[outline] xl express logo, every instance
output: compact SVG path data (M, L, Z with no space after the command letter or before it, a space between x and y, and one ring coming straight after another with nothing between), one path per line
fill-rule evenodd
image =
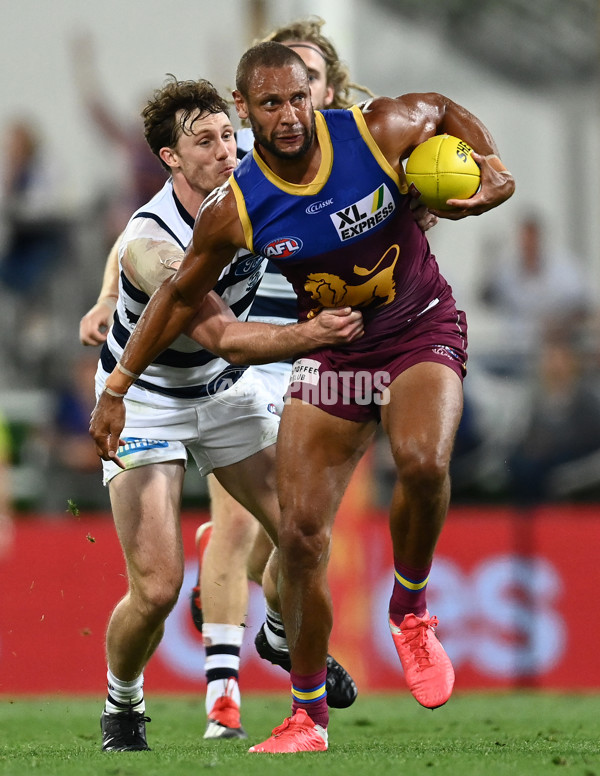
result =
M263 255L270 259L281 259L290 257L300 251L303 245L302 241L300 239L292 237L284 237L282 238L278 238L265 245L262 251Z
M341 241L346 241L374 228L394 212L395 204L390 191L386 185L382 184L378 189L351 205L330 215L335 228Z

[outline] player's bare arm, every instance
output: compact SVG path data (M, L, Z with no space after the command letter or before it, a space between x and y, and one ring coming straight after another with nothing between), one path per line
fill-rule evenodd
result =
M456 220L472 215L479 215L499 205L513 195L515 185L513 177L500 160L496 144L490 132L480 120L466 109L443 95L436 93L402 95L397 98L379 98L368 103L364 112L365 120L372 135L387 160L403 180L402 161L407 158L417 145L437 134L447 133L462 138L476 151L473 155L481 170L481 186L478 192L468 200L449 200L456 209L449 211L432 211L436 216Z
M79 331L80 343L86 346L97 346L106 341L111 320L115 312L118 295L118 277L119 273L118 248L122 235L120 235L115 242L107 256L100 293L95 304L83 317L80 322Z
M141 237L129 241L124 249L121 264L123 272L132 285L141 290L150 297L165 281L173 276L181 264L184 256L184 250L170 242L162 240L157 240L146 237Z
M210 292L205 299L188 333L199 344L235 365L260 364L283 360L322 348L351 342L363 335L362 313L348 308L325 310L309 321L285 326L260 322L240 322L221 298L214 292Z

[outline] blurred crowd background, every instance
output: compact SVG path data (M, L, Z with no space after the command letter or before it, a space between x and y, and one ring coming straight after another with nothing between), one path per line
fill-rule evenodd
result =
M169 72L181 79L207 77L226 95L232 90L236 63L245 49L275 26L309 15L319 15L356 81L383 95L439 90L482 118L497 140L503 160L516 177L517 191L511 202L479 219L440 223L429 235L433 250L469 321L470 356L465 408L452 470L455 502L534 504L551 501L600 501L600 135L600 28L598 0L426 0L220 0L179 0L169 8L157 0L106 0L101 4L67 0L2 0L0 114L0 451L0 514L7 518L34 511L57 517L72 509L109 509L99 463L87 432L98 351L79 345L78 322L97 298L107 251L133 211L163 185L163 171L145 146L139 110ZM377 508L387 505L392 467L386 443L378 437L358 473L365 500ZM187 476L186 506L206 505L206 486L191 466Z

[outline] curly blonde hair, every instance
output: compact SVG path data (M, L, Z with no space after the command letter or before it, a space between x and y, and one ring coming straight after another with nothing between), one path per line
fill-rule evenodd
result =
M317 16L298 20L287 25L281 26L263 38L262 42L272 41L281 43L288 42L307 42L312 44L320 50L326 62L326 74L327 84L334 89L334 98L329 108L337 109L351 107L356 101L351 94L356 91L373 98L373 93L366 87L351 82L348 68L340 59L336 49L332 42L320 32L325 23L323 19Z

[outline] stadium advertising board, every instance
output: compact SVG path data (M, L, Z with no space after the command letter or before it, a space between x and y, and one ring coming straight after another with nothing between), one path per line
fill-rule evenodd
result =
M578 690L600 687L600 664L585 646L596 641L596 618L588 615L600 582L600 570L594 550L600 535L599 508L560 506L522 515L508 509L454 509L450 515L438 547L429 587L429 610L440 618L439 635L453 661L457 673L456 690L525 687ZM2 597L0 624L0 694L65 692L103 695L105 688L104 630L111 608L125 590L124 566L109 515L55 518L28 518L18 521L14 547L0 562ZM387 627L386 611L393 575L384 513L340 514L335 530L330 575L336 616L330 651L350 669L361 691L406 691L400 667ZM189 590L195 582L194 535L198 522L208 516L187 514L182 521L186 551L186 576L179 603L168 620L165 637L146 674L146 686L149 693L202 692L204 685L204 651L189 615ZM261 624L264 610L260 590L252 585L240 680L244 691L287 690L287 674L257 658L252 641ZM583 622L589 638L578 638Z

